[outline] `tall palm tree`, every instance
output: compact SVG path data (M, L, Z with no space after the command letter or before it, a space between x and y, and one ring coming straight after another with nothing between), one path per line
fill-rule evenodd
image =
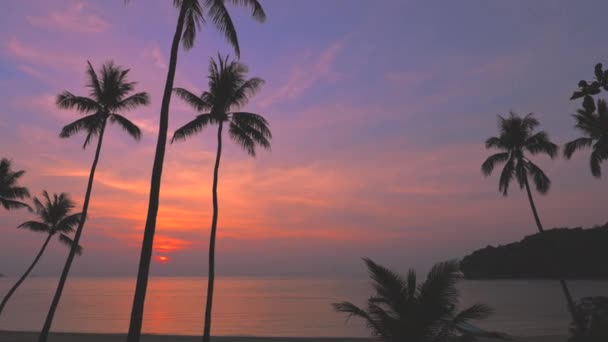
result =
M42 192L44 202L41 202L38 198L34 197L33 202L35 206L36 213L41 221L27 221L18 226L18 228L24 228L34 232L46 233L47 236L40 250L32 263L21 277L7 293L0 304L0 315L8 301L17 289L28 276L40 259L46 249L49 242L54 235L59 234L59 240L69 246L75 246L79 256L81 252L81 247L77 245L73 245L72 239L68 237L68 234L73 232L81 217L80 213L74 214L69 213L76 206L66 193L54 194L52 199L46 191Z
M173 5L180 10L170 52L170 58L161 107L159 125L159 130L152 172L148 208L140 257L136 287L134 296L127 342L138 342L140 338L149 271L151 261L158 209L162 172L166 146L170 104L178 56L180 41L186 51L193 47L197 33L200 29L201 24L205 22L205 17L210 20L219 31L224 34L229 43L234 47L236 54L240 57L240 50L236 30L225 4L226 2L251 8L253 18L260 22L265 20L266 16L264 11L258 0L206 0L202 3L198 0L173 0Z
M540 124L531 112L522 118L518 114L511 112L508 118L499 117L499 127L500 135L486 140L485 145L487 149L497 149L503 151L492 155L485 160L481 167L484 176L490 176L497 164L505 163L499 179L499 190L505 197L508 193L508 189L511 182L515 178L521 189L525 188L538 231L542 233L545 231L540 220L532 195L528 178L531 177L538 192L545 195L550 187L551 181L541 168L535 164L527 157L527 153L532 155L545 154L552 159L556 157L558 152L558 146L550 141L548 134L543 131L534 132ZM560 284L568 305L569 310L574 320L577 321L576 309L566 281L559 278Z
M608 160L608 107L605 100L599 99L596 106L593 101L586 102L584 108L576 111L578 112L572 116L575 118L576 123L575 127L582 131L584 136L569 142L565 145L564 152L564 156L569 160L575 151L581 149L588 147L592 148L590 159L590 166L592 174L597 178L601 177L601 169L600 165L604 160Z
M18 185L19 178L23 176L25 172L24 170L14 171L12 169L11 161L5 158L0 159L0 205L7 210L22 208L29 208L29 205L23 202L19 201L29 197L30 195L27 188Z
M458 267L457 262L453 261L439 263L433 266L424 282L418 283L415 270L409 270L406 278L364 257L371 278L374 294L369 298L365 310L349 302L342 302L333 304L336 311L364 319L374 336L388 342L415 341L420 342L438 342L453 341L459 338L464 338L467 333L466 329L470 321L484 319L492 313L492 308L482 304L476 304L458 312L459 296L456 286Z
M141 131L136 125L120 113L138 108L149 104L149 96L146 92L132 93L137 82L129 82L128 77L129 70L117 66L111 61L102 66L99 77L90 62L87 69L89 97L78 96L66 91L58 95L56 102L60 109L73 109L85 115L85 116L65 126L60 133L60 138L69 138L81 132L85 133L86 137L83 145L85 149L97 137L97 145L93 162L91 168L84 200L82 212L82 218L79 223L74 238L75 244L79 243L87 215L92 188L107 123L117 124L133 138L138 141L141 136ZM39 342L46 342L55 312L57 307L75 255L77 250L72 248L69 254L62 272L60 280L39 338Z
M259 78L246 79L247 66L237 61L230 61L228 57L218 56L218 62L211 59L209 67L209 79L208 84L209 90L198 96L187 90L182 88L175 89L176 94L189 104L196 111L200 113L194 119L177 130L172 138L172 142L185 139L196 134L206 127L212 124L217 124L217 149L214 169L212 193L213 197L213 213L211 226L209 252L209 271L203 342L209 342L210 337L211 319L215 270L215 247L218 213L218 198L217 194L218 176L222 147L222 132L224 124L228 125L229 136L250 155L255 157L257 145L269 150L272 135L268 127L268 122L260 115L248 112L234 111L242 108L263 84L263 80Z

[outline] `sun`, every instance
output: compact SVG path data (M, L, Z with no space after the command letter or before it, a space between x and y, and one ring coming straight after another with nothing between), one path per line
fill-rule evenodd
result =
M161 263L161 264L165 264L169 262L169 257L167 256L157 256L157 261Z

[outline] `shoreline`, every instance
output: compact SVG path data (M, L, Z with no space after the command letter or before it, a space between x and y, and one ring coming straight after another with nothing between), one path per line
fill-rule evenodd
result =
M264 341L279 342L366 342L378 341L379 339L359 337L278 337L248 336L213 336L211 340L222 342L260 342ZM126 334L83 333L55 332L50 334L49 342L78 342L82 341L93 342L125 342ZM141 342L193 342L201 340L201 336L173 335L147 334L143 334ZM34 342L37 340L38 332L9 331L0 331L0 342ZM514 341L529 342L565 342L568 336L562 335L552 336L532 336L515 338ZM478 342L497 342L503 340L493 339L479 339Z

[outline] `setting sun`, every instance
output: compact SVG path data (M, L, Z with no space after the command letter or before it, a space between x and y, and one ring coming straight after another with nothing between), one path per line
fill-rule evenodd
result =
M157 258L157 262L158 260L159 262L164 264L165 263L169 262L169 257L165 256L158 256Z

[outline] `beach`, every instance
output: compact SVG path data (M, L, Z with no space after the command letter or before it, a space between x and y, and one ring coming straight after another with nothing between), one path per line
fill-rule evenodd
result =
M212 338L213 341L222 342L260 342L264 341L279 342L369 342L378 340L367 338L334 338L312 337L261 337L239 336L218 336ZM126 336L122 334L97 334L75 333L52 333L48 342L123 342L126 340ZM143 335L140 342L197 342L201 340L200 336L155 335L154 335ZM36 332L22 332L0 331L0 342L36 342L38 333ZM515 341L528 342L566 342L567 336L546 336L526 337L516 338ZM490 339L480 339L479 342L497 342L502 340Z

